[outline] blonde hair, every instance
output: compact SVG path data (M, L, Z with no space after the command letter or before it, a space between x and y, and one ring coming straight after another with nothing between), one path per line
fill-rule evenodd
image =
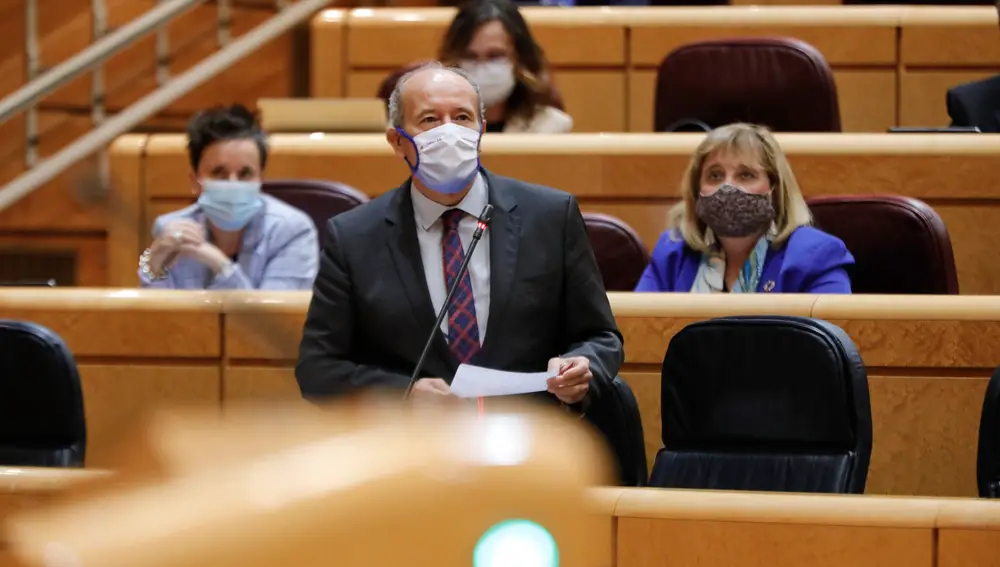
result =
M776 214L774 222L778 234L772 240L774 246L781 246L796 228L811 224L811 215L792 170L772 133L765 127L744 123L735 123L712 130L695 150L680 185L681 201L672 208L668 216L669 229L680 236L690 248L702 252L710 251L706 235L707 227L696 215L695 204L699 197L703 165L707 157L717 151L756 158L767 174L772 188L772 199Z

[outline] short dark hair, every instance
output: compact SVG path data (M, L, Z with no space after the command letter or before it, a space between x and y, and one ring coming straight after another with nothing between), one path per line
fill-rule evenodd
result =
M187 127L189 160L193 170L198 170L205 149L216 142L227 140L250 139L256 143L260 154L260 170L265 168L268 155L266 136L258 124L253 112L238 103L230 106L219 106L198 112L189 122Z
M517 59L516 84L507 102L508 115L529 118L542 107L554 105L551 86L548 81L548 64L542 48L535 42L528 25L514 3L509 0L469 0L461 4L445 35L440 52L439 59L446 64L455 65L464 57L476 31L482 26L493 21L499 21L511 39Z

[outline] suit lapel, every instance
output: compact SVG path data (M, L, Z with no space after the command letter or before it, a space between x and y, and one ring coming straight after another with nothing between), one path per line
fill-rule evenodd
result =
M1000 132L1000 110L996 110L993 114L993 118L995 122L994 128L993 132Z
M420 333L420 345L422 349L426 334L430 332L437 318L431 302L417 236L410 192L410 184L408 180L403 186L399 187L386 215L387 222L391 225L387 242L390 253L412 311L416 326ZM453 366L446 339L438 329L434 329L435 335L433 346L441 357L449 362L449 366Z
M502 333L507 305L516 269L521 227L521 217L517 208L517 201L502 179L483 170L483 174L487 181L489 190L489 201L495 208L490 225L490 314L481 356L483 361L488 361L495 344L502 340Z

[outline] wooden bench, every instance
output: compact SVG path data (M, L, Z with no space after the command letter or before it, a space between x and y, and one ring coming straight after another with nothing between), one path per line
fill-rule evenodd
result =
M992 174L1000 167L1000 136L868 134L783 134L778 137L807 196L863 194L900 194L922 199L938 211L950 232L963 294L1000 294L1000 267L995 260L997 247L994 227L1000 226L1000 193ZM574 134L566 135L487 135L483 141L483 164L496 173L561 189L577 196L584 210L615 215L636 229L651 250L666 225L667 211L678 197L678 186L691 154L703 136L696 134ZM192 203L185 137L180 135L124 136L112 148L112 169L115 179L115 202L121 205L109 219L107 258L108 286L137 286L136 264L156 216ZM374 197L402 183L410 173L381 135L272 135L268 178L314 178L341 181Z
M659 370L669 339L686 324L711 317L747 314L778 314L812 316L829 320L845 329L858 346L868 367L875 437L867 491L872 494L971 496L976 494L975 460L981 405L988 377L1000 362L1000 304L988 297L915 297L768 295L725 296L611 293L611 303L625 338L626 363L620 372L635 391L640 404L650 464L660 446ZM118 439L136 429L136 421L152 408L176 403L217 405L237 401L292 401L300 398L293 371L310 294L305 292L178 292L123 290L8 290L0 295L0 317L37 321L63 336L77 358L83 383L88 424L88 466L111 467Z
M797 38L812 44L823 54L835 73L844 132L883 132L892 125L946 125L945 92L957 84L995 74L1000 68L1000 45L996 11L991 7L728 6L704 8L575 8L571 10L521 9L552 65L554 78L575 121L575 131L652 131L656 68L667 54L685 43L735 36L781 36ZM448 8L363 9L323 11L311 23L311 95L318 97L374 97L383 78L392 70L413 61L436 58L441 39L455 12Z

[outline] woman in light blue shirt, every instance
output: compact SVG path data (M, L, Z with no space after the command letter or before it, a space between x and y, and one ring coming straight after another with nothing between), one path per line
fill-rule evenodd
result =
M318 239L316 227L305 213L261 192L261 179L267 159L266 141L251 112L241 105L201 112L192 119L188 129L192 192L199 197L196 204L157 218L153 230L154 243L140 256L139 273L142 287L176 289L246 289L301 290L311 289L318 267Z

